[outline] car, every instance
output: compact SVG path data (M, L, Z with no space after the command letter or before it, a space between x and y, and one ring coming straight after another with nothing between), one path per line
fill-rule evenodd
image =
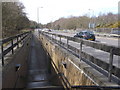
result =
M112 32L108 35L111 36L116 37L120 37L120 30L115 30L111 31Z
M81 31L74 36L75 37L76 37L88 40L95 41L95 36L93 32L94 31L84 30L82 31Z
M48 31L51 32L53 30L49 29Z

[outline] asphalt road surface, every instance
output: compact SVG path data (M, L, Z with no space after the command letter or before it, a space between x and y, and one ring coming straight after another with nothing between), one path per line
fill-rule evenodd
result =
M116 38L112 38L111 36L111 38L107 37L100 37L96 36L96 42L104 43L108 45L111 45L115 46L120 47L120 39ZM64 35L73 37L75 34L76 33L67 33L58 31L54 31L51 33L54 33Z
M87 46L84 45L83 47L83 51L86 52L86 53L91 55L105 62L109 63L109 61L110 53L102 51L102 50L95 49L91 47ZM118 43L118 39L112 38L100 37L96 37L96 42L104 43L108 45L112 45L118 47L119 46ZM113 65L117 67L120 67L120 56L118 56L114 55L113 60ZM50 33L54 33L64 35L73 37L75 34L71 33L64 33L56 31L54 31ZM75 47L79 49L80 46L79 43L78 43L71 41L70 40L69 45L70 45ZM61 41L65 43L67 43L67 40L62 38ZM59 40L59 38L55 38L58 40Z

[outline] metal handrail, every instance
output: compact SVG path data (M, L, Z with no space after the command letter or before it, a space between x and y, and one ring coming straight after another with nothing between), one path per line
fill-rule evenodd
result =
M18 35L7 38L4 39L0 41L1 43L1 47L2 61L2 66L4 66L4 59L5 55L9 53L11 50L13 55L14 53L14 49L17 45L17 48L19 48L19 43L23 42L24 39L28 36L30 32L24 32L26 33L18 34ZM11 45L9 47L4 50L4 44L7 44L8 43ZM16 41L14 44L14 40L16 39Z
M84 45L92 47L96 49L103 50L101 51L109 52L110 53L109 60L109 66L108 73L109 71L108 76L108 80L111 81L112 76L113 62L113 56L116 55L120 56L120 48L115 46L108 45L101 43L91 41L87 40L80 39L73 37L66 36L52 33L46 32L39 32L46 36L52 40L53 40L60 44L60 45L64 44L65 47L66 45L69 50L71 48L69 47L74 48L71 50L74 51L73 49L75 49L75 52L76 50L79 54L80 61L82 57L83 59L82 54L83 53L84 53L82 50L82 45ZM74 46L70 46L69 43L69 41L72 41L80 43L80 50L79 50L75 48L72 47ZM62 38L63 38L67 39L67 43L65 43L61 42L61 37ZM55 40L56 36L60 38L59 40L56 40L56 38ZM55 38L53 38L54 35Z

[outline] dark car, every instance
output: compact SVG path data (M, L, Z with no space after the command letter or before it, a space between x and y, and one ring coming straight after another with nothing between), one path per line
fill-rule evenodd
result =
M95 41L95 36L93 32L91 31L85 30L83 31L82 31L78 33L73 37L76 37L83 38L83 39Z

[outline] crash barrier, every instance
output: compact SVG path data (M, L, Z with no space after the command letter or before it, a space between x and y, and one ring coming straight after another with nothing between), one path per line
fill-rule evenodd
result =
M120 73L120 68L115 66L114 64L113 66L113 56L115 55L120 56L120 48L118 47L108 45L97 42L90 41L76 38L62 35L55 34L47 32L39 32L39 35L41 35L41 34L47 37L53 41L54 42L58 44L62 47L66 49L72 53L76 56L80 58L80 61L84 61L85 62L96 69L101 73L108 77L108 81L111 82L111 80L112 80L120 84L120 76L119 71ZM91 47L95 49L101 50L105 52L108 52L109 54L109 63L105 62L104 61L92 56L93 55L90 55L82 50L83 46L83 45ZM71 45L70 44L71 40L72 41L79 43L79 49ZM66 42L62 42L63 37L65 40L66 38ZM118 63L119 65L119 62Z
M20 46L24 45L24 42L25 38L32 32L27 32L14 36L1 40L1 52L2 56L1 54L2 58L2 66L4 66L4 59L6 55L10 52L12 52L12 55L13 53L14 55L15 47L19 48Z
M120 38L120 34L116 34L118 33L114 34L110 33L111 32L107 33L108 32L104 33L106 32L100 32L96 31L94 32L95 36L105 37L110 38L114 38L119 39ZM75 34L81 32L79 31L84 31L82 30L75 30L77 31L73 30L66 30L60 31L60 30L57 32L70 33ZM95 30L90 30L93 31Z
M120 36L120 35L116 34L105 34L95 33L96 36L105 37L114 38L118 38L119 40Z

